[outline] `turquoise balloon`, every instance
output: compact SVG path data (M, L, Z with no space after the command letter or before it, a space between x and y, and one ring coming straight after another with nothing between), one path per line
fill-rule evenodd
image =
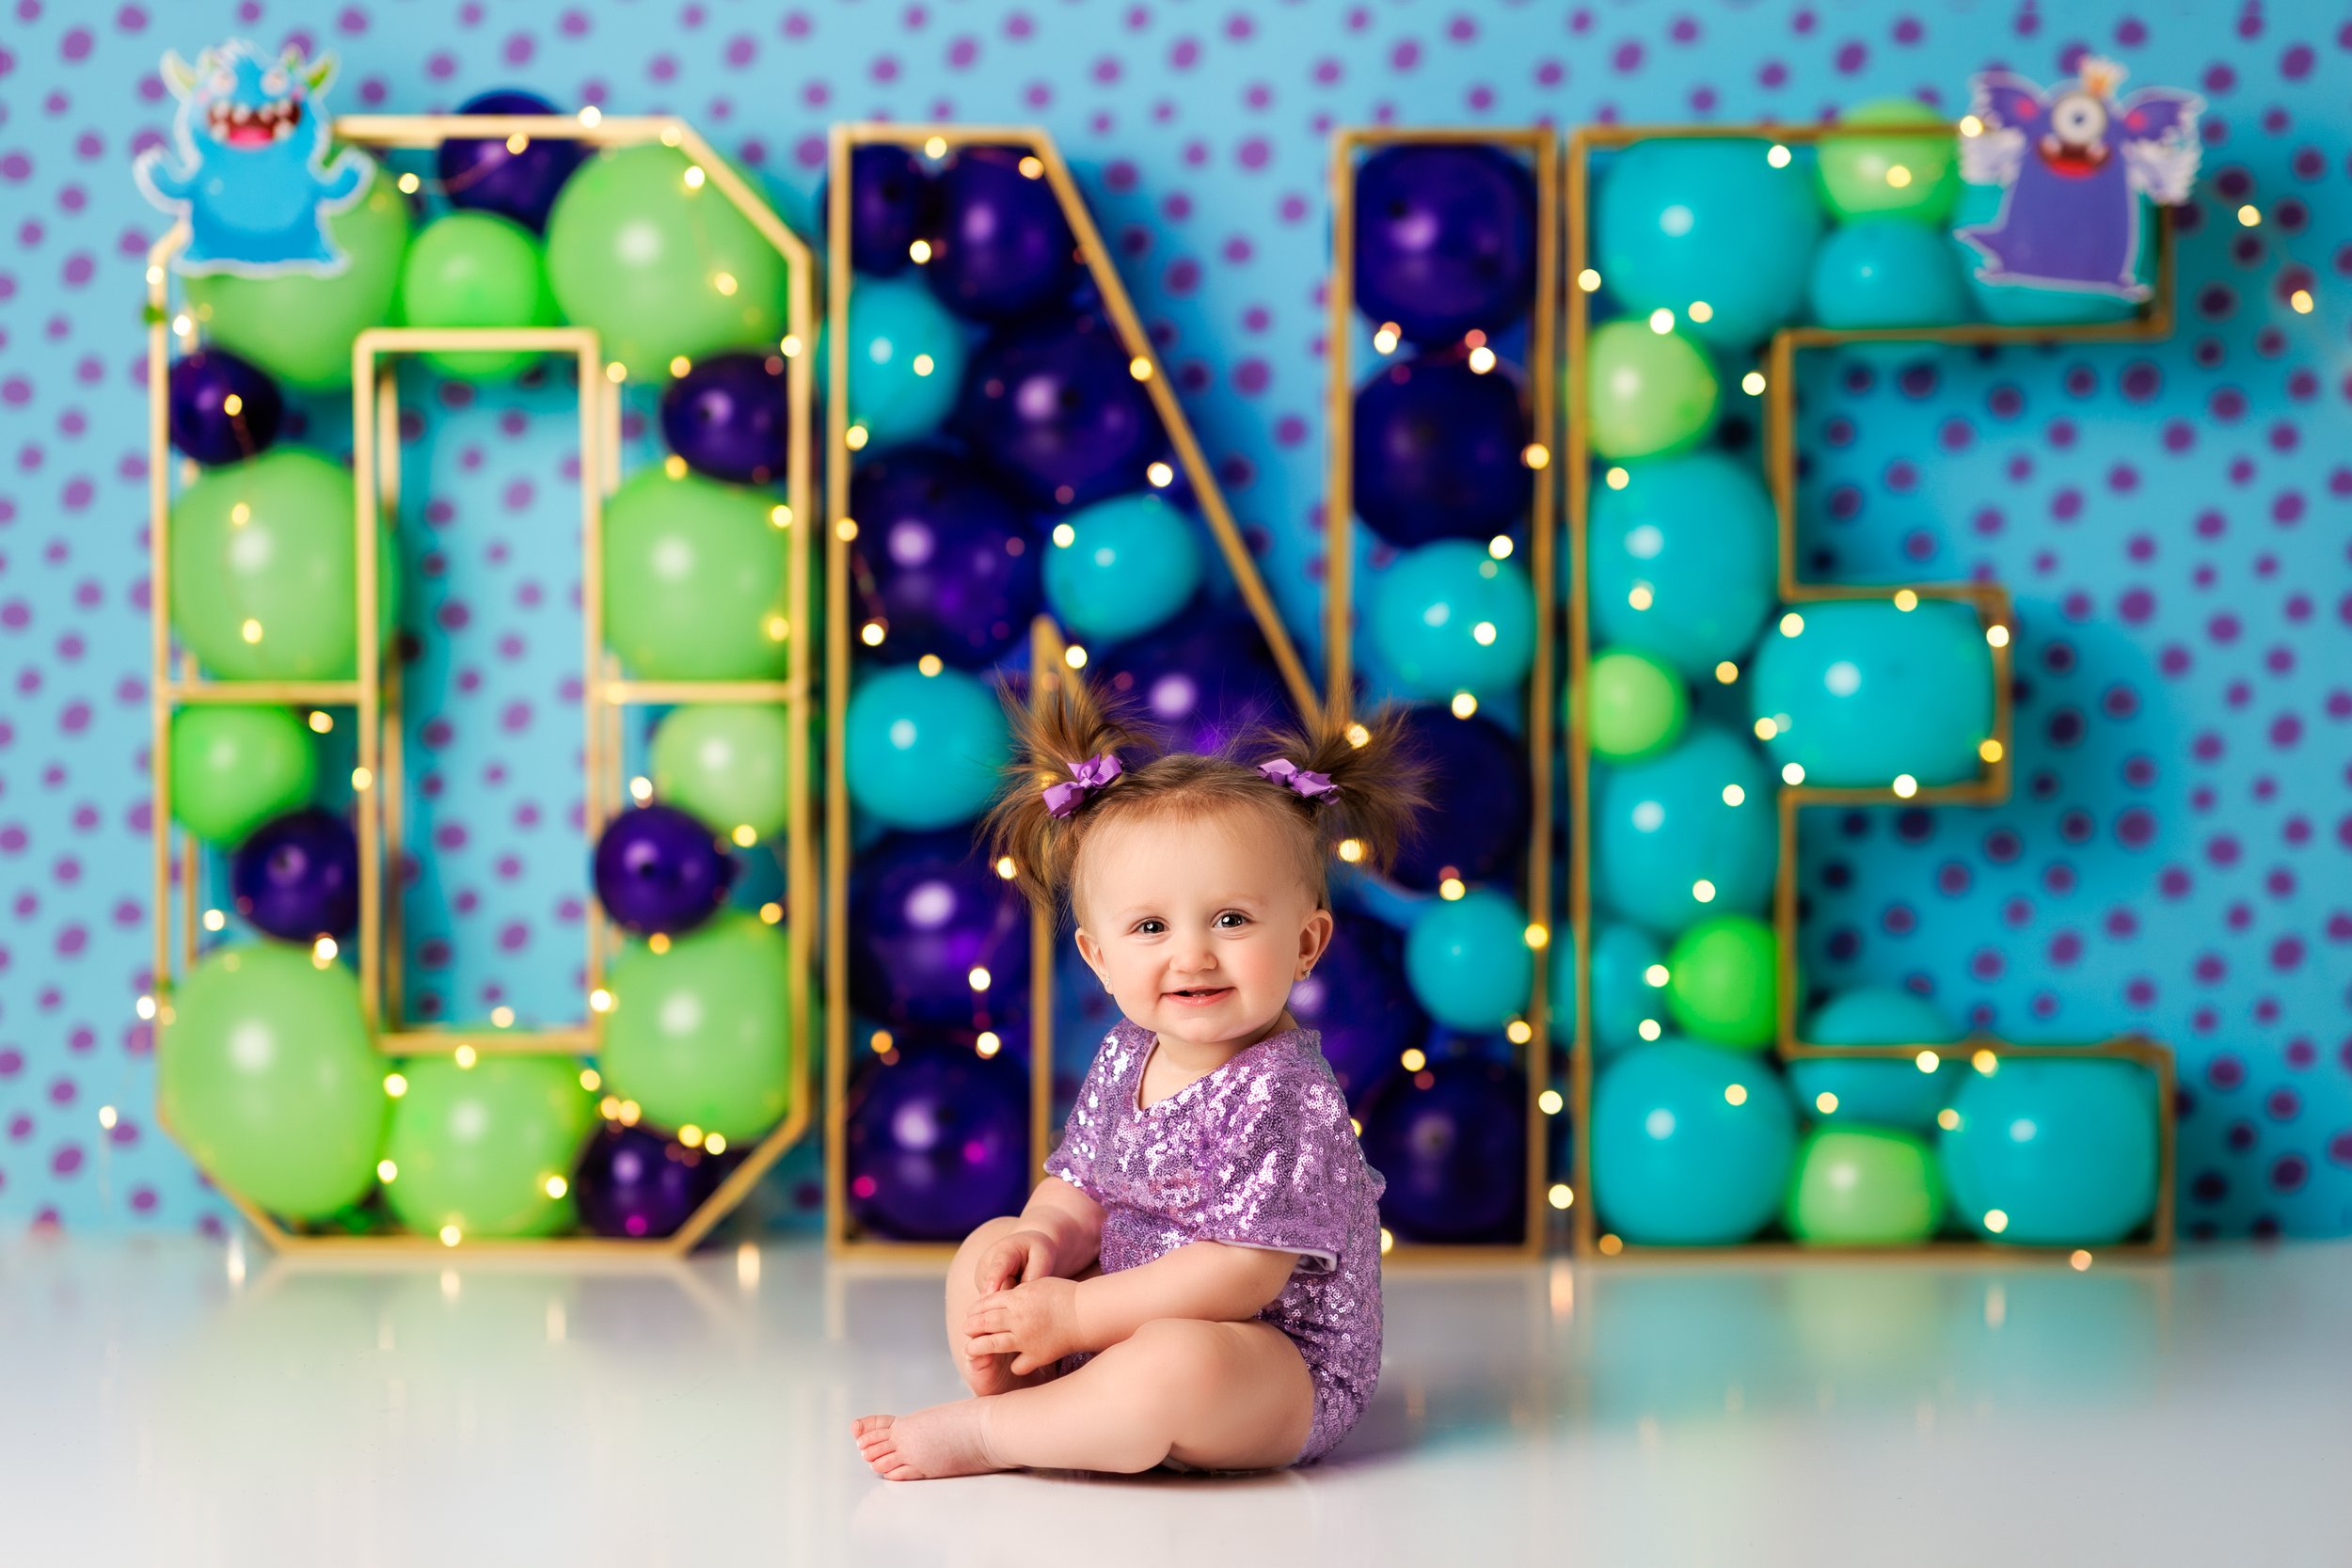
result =
M1370 609L1370 634L1400 686L1416 697L1448 697L1464 689L1481 693L1504 691L1524 677L1533 655L1534 629L1532 585L1517 561L1494 559L1484 543L1454 538L1402 553L1375 579Z
M1878 216L1842 225L1822 243L1815 257L1810 290L1812 314L1820 325L1842 329L1944 326L1972 320L1971 301L1947 233L1902 218Z
M1141 493L1113 498L1068 515L1055 531L1055 545L1044 553L1043 580L1044 593L1057 617L1084 638L1112 641L1140 634L1166 623L1187 604L1201 581L1205 562L1196 528L1181 512L1155 494ZM1065 544L1060 531L1065 525L1070 531Z
M1969 603L1926 598L1907 613L1886 600L1831 601L1806 605L1793 636L1788 619L1759 645L1748 683L1752 715L1777 726L1767 745L1776 768L1800 763L1808 784L1883 788L1904 774L1923 787L1973 781L1980 770L1979 745L1993 733L1993 659L1976 610Z
M1951 1105L1966 1065L1960 1056L1941 1053L1932 1071L1921 1072L1915 1059L1800 1059L1788 1064L1791 1087L1802 1113L1824 1121L1880 1125L1925 1132L1935 1128L1938 1113ZM1824 1004L1800 1029L1805 1043L1826 1045L1910 1045L1924 1049L1960 1042L1965 1032L1934 1002L1904 990L1880 987L1846 992Z
M1647 980L1651 970L1664 965L1665 946L1651 934L1632 925L1612 922L1599 925L1594 941L1595 959L1592 975L1592 1009L1595 1060L1603 1062L1642 1042L1640 1027L1646 1021L1663 1024L1666 1015L1664 990ZM1555 1036L1565 1042L1575 1037L1574 990L1577 974L1576 947L1571 934L1564 927L1553 936L1549 998Z
M1710 915L1763 912L1770 899L1777 856L1772 780L1756 745L1710 721L1695 721L1681 744L1657 759L1605 770L1597 788L1594 819L1594 887L1599 901L1611 912L1656 930L1673 932ZM1740 803L1731 805L1724 796L1728 786L1737 786ZM1710 884L1711 897L1697 896L1701 881Z
M1977 275L1986 259L1976 248L1955 236L1951 242L1977 315L1991 323L2010 325L2087 325L2112 323L2130 318L2139 309L2135 303L2106 293L2067 288L1986 283ZM1990 224L1999 215L2005 188L1994 185L1964 185L1953 219L1953 229ZM2161 221L2153 205L2143 197L2137 198L2141 238L2134 274L2139 281L2153 288L2156 224Z
M998 699L972 674L949 668L929 676L913 667L897 667L868 677L850 697L846 719L848 788L856 807L889 826L905 829L940 828L968 820L986 804L1009 759L1009 738Z
M919 277L912 274L898 279L858 278L850 297L849 420L867 430L869 447L882 447L919 438L934 432L957 401L970 347L966 330ZM828 363L820 337L819 371Z
M1756 465L1716 451L1626 465L1628 482L1622 490L1597 483L1592 492L1588 549L1594 643L1628 647L1655 655L1704 687L1713 685L1719 662L1743 662L1775 602L1778 542L1775 512ZM1567 591L1567 562L1563 551L1561 590Z
M1527 916L1513 900L1490 889L1470 889L1459 899L1439 901L1428 907L1407 932L1406 950L1406 979L1429 1016L1451 1027L1480 1032L1499 1031L1526 1008L1532 990L1534 957L1526 941Z
M1625 1053L1602 1072L1595 1091L1591 1125L1594 1196L1603 1226L1631 1243L1652 1244L1729 1244L1748 1240L1780 1211L1797 1138L1795 1115L1782 1082L1765 1062L1670 1037Z
M1747 351L1799 314L1804 302L1813 252L1825 221L1811 169L1782 152L1783 166L1774 167L1769 156L1774 144L1759 139L1643 141L1615 155L1599 181L1596 216L1598 269L1614 299L1631 313L1669 308L1693 337L1719 350ZM1695 301L1707 306L1705 321L1691 309Z
M2153 1078L2136 1063L2078 1060L2034 1060L2010 1056L1990 1075L1971 1073L1954 1101L1959 1123L1941 1137L1938 1154L1957 1214L1979 1235L2026 1244L2088 1245L2124 1239L2149 1220L2156 1200L2158 1108Z

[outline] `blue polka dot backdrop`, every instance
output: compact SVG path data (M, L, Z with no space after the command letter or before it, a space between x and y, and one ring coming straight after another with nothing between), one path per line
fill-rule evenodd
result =
M1912 95L1957 116L1971 71L2000 64L2047 81L2090 49L2207 98L2205 173L2182 222L2179 331L2164 343L1803 359L1801 570L1826 581L1996 577L2019 597L2016 797L1996 810L1817 811L1805 824L1806 965L1822 985L1907 984L2015 1040L2082 1040L2137 1027L2180 1053L2182 1219L2189 1236L2352 1231L2352 691L2345 333L2352 285L2352 143L2336 81L2352 66L2352 24L2318 3L2179 8L2005 0L1885 6L1276 5L1155 0L947 4L633 0L495 10L479 2L0 4L0 1224L217 1230L230 1212L154 1125L151 1040L133 1006L150 983L144 253L166 225L133 187L132 157L167 138L173 106L157 62L234 35L338 55L337 112L446 112L485 88L529 87L560 104L687 117L807 232L830 122L863 118L1042 123L1070 156L1295 638L1319 659L1327 137L1340 124L1813 119L1868 99ZM419 1013L564 1015L576 994L587 857L580 837L576 430L568 387L420 384L405 414L402 545L422 650L405 701L415 810L406 952ZM795 1223L817 1203L815 1148L804 1145L753 1207L771 1222ZM348 413L332 398L291 407L286 438L345 453ZM641 406L628 422L632 466L660 451Z

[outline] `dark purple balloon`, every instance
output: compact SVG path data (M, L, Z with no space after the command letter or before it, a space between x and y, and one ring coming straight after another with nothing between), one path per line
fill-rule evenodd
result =
M930 447L898 447L856 466L850 488L850 512L859 524L851 575L865 613L883 621L888 636L876 654L897 662L933 654L958 667L981 670L1027 637L1030 621L1041 606L1041 545L1026 515L982 468L955 453Z
M619 1238L655 1238L672 1235L709 1196L719 1181L721 1160L701 1149L684 1148L649 1128L607 1122L589 1143L576 1170L572 1186L582 1226L598 1235Z
M1420 1075L1398 1070L1379 1083L1360 1109L1365 1159L1387 1180L1381 1208L1383 1223L1402 1238L1444 1243L1516 1241L1526 1220L1526 1083L1518 1069L1483 1060L1435 1061Z
M979 147L963 149L935 181L937 213L929 231L933 253L924 274L936 297L958 314L986 322L1001 321L1068 302L1080 270L1075 241L1049 181L1022 173L1023 150Z
M692 929L709 917L724 900L735 873L735 862L714 831L686 811L658 803L624 811L604 829L594 854L594 880L596 892L609 916L624 927L640 934L678 934Z
M356 927L358 911L358 851L353 830L342 816L316 807L307 807L270 820L254 831L235 850L231 867L232 900L239 914L257 928L286 941L312 942L321 937L342 937Z
M660 398L661 430L672 450L694 470L727 483L752 484L782 483L787 471L790 419L785 360L780 354L728 353L695 361L685 375L671 381Z
M1534 176L1526 164L1492 147L1406 146L1385 150L1366 159L1357 174L1355 289L1358 308L1370 321L1394 323L1406 339L1422 346L1450 341L1475 328L1493 336L1521 316L1533 300L1536 253L1536 199Z
M1131 356L1108 322L1089 314L1069 323L1034 324L1003 329L984 343L968 369L953 422L975 454L997 469L1017 493L1040 506L1073 507L1145 486L1147 467L1165 447L1160 424L1144 388L1130 373Z
M1029 911L1018 893L975 847L969 830L895 834L857 854L850 874L849 958L851 1006L860 1013L893 1024L975 1025L985 1013L992 1026L1026 1001L1030 968ZM969 976L975 967L987 969L991 982L984 991L973 990Z
M1400 847L1389 876L1398 886L1432 893L1448 875L1474 884L1517 877L1529 847L1532 804L1529 761L1524 746L1486 717L1456 718L1444 704L1412 705L1405 716L1407 741L1434 768L1428 791L1445 809L1422 816L1418 835Z
M1517 375L1500 366L1483 373L1473 372L1460 353L1452 351L1390 364L1362 387L1356 397L1352 469L1357 515L1388 543L1406 547L1452 537L1486 538L1521 521L1532 502L1534 476L1523 456L1533 436Z
M564 182L587 154L582 143L573 138L533 137L519 154L510 150L504 138L444 140L437 152L437 170L444 193L453 205L502 214L543 234L548 214ZM554 104L528 91L506 89L479 94L459 105L459 114L492 116L533 116L557 114Z
M859 273L877 277L891 277L912 263L911 246L930 229L936 204L936 186L923 165L908 148L872 144L855 148L850 154L850 247L852 267ZM817 208L820 224L830 223L830 182L819 186Z
M1405 970L1403 933L1366 912L1351 910L1339 915L1331 942L1309 976L1292 986L1290 1006L1302 1026L1319 1031L1322 1053L1351 1101L1360 1101L1370 1087L1399 1062L1403 1051L1426 1045L1431 1022L1412 993Z
M172 363L168 374L169 429L171 444L191 460L209 466L238 462L259 454L272 444L278 433L284 409L278 387L267 374L242 358L215 347L190 354ZM229 398L239 400L235 413L229 412Z
M1089 665L1106 690L1138 704L1143 719L1167 728L1176 747L1207 753L1261 722L1294 720L1297 710L1255 620L1246 613L1212 610L1197 596L1192 607L1161 628L1097 653Z
M861 1227L883 1236L906 1240L960 1240L988 1218L1020 1212L1030 1178L1026 1086L1022 1069L1002 1058L989 1060L935 1046L911 1045L896 1064L874 1062L849 1098L845 1144L849 1209Z

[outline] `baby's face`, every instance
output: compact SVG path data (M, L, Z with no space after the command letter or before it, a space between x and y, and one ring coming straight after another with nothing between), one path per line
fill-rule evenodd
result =
M1298 874L1294 852L1272 826L1246 808L1187 821L1168 819L1114 822L1089 836L1083 852L1078 904L1085 922L1077 935L1081 950L1128 1019L1167 1037L1200 1045L1248 1045L1264 1037L1284 1010L1293 983L1320 957L1330 937L1332 915L1315 907Z

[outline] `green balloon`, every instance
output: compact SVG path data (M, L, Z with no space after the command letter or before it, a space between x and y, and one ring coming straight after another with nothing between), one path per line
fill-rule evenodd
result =
M1924 1139L1910 1133L1884 1129L1820 1127L1808 1134L1800 1148L1784 1208L1784 1224L1799 1241L1815 1244L1891 1246L1922 1243L1936 1233L1944 1209L1944 1194L1934 1157Z
M1720 387L1715 370L1703 348L1679 331L1659 333L1645 321L1623 319L1603 324L1593 334L1587 350L1588 379L1587 428L1592 451L1598 458L1620 461L1667 455L1695 447L1712 431L1720 404Z
M787 820L787 754L791 728L784 708L773 705L696 705L672 710L657 729L651 748L651 772L657 797L689 812L723 835L746 825L760 839L783 830Z
M209 469L177 498L171 511L169 552L171 619L183 642L213 675L225 679L350 679L357 673L356 513L352 472L311 450L281 445L247 461ZM378 619L387 643L395 633L399 594L388 527L378 531Z
M1892 99L1863 104L1840 116L1839 130L1824 136L1819 145L1817 165L1825 203L1841 220L1889 215L1937 227L1948 220L1961 193L1957 135L1940 113L1912 99ZM1947 135L1859 135L1844 134L1843 127L1930 124L1947 126Z
M633 942L615 959L605 979L613 1005L604 1015L599 1062L608 1092L637 1101L646 1119L667 1130L691 1125L740 1144L758 1138L783 1118L790 1101L794 1044L790 1037L792 977L785 931L739 911L724 911L696 931L672 939L664 953Z
M171 715L171 816L199 839L220 847L233 847L263 822L307 804L317 783L318 764L312 738L292 710L279 706L199 705L183 707Z
M644 679L722 680L780 678L787 672L787 579L790 536L772 520L776 503L771 495L687 473L675 477L657 467L633 475L606 503L604 517L605 637L633 676Z
M735 348L772 347L780 339L785 317L787 268L783 257L710 180L689 185L690 160L677 149L648 144L607 150L583 164L566 182L549 215L547 244L548 268L556 297L568 320L597 330L606 355L638 379L667 380L672 361Z
M395 1216L412 1231L431 1236L453 1225L466 1237L542 1236L569 1226L575 1214L565 1188L596 1121L593 1099L580 1084L579 1063L565 1056L486 1054L466 1069L450 1056L410 1058L401 1066L408 1087L396 1103L386 1155L396 1169L385 1195ZM551 1178L564 1183L550 1194Z
M495 214L460 209L427 225L409 245L400 279L399 307L405 325L415 327L536 327L553 325L558 318L543 255L535 238L514 220ZM469 383L501 379L518 373L541 356L530 350L430 352L421 356L439 372Z
M1680 675L1649 655L1624 649L1603 652L1592 660L1588 668L1590 744L1595 754L1607 762L1639 761L1671 748L1681 735L1689 716L1689 695Z
M1776 944L1770 925L1750 915L1727 915L1697 923L1683 932L1669 950L1666 1003L1680 1031L1708 1043L1750 1050L1773 1043L1777 1029Z
M221 1187L275 1213L304 1220L326 1218L364 1196L373 1179L387 1112L382 1066L373 1048L353 973L339 964L316 965L305 948L261 942L228 946L203 959L167 999L168 1022L159 1037L157 1102L170 1128L199 1166Z
M207 339L253 362L293 389L317 392L351 385L353 342L363 329L397 325L393 307L411 225L407 202L367 154L341 148L337 155L363 164L370 177L353 204L327 215L326 226L332 242L348 259L341 271L323 276L297 272L252 278L224 272L195 276L186 279L188 310Z

